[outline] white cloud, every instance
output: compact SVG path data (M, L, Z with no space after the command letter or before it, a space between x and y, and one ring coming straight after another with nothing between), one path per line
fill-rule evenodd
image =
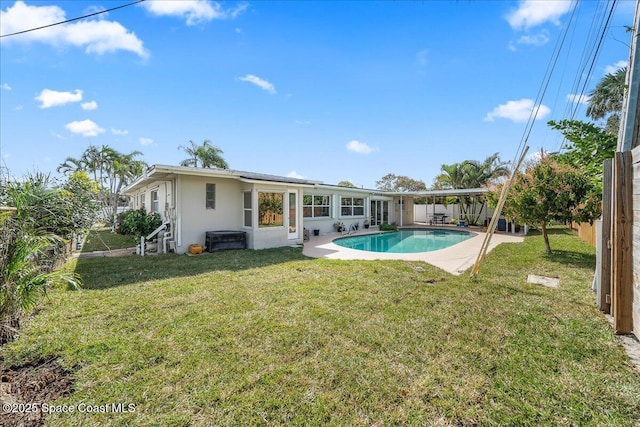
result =
M624 67L628 67L628 61L626 60L621 60L612 65L607 65L605 68L605 74L612 74L619 70L619 69Z
M111 130L112 134L120 136L124 136L128 134L128 130L121 130L113 128L109 129Z
M249 4L243 3L232 9L225 9L217 2L206 0L166 0L164 1L147 1L142 4L149 12L157 16L172 16L182 18L186 20L186 24L190 26L195 25L215 19L222 19L235 18L247 8Z
M519 3L518 9L508 14L506 19L511 27L515 30L524 30L541 25L545 23L550 22L556 25L560 24L559 18L571 10L573 6L573 0L555 0L551 1L529 0L524 0Z
M307 126L312 124L312 122L308 120L296 120L295 123L299 125L302 125Z
M588 95L582 94L568 94L567 96L567 100L572 103L577 103L585 105L588 104L590 98Z
M96 123L90 120L85 120L81 121L77 121L71 122L65 125L66 129L73 133L88 137L91 136L96 136L105 132L105 130L97 125Z
M502 118L514 121L515 122L525 122L532 116L534 109L534 101L530 99L520 99L522 100L509 101L496 107L489 113L484 118L485 121L493 121L497 118ZM537 109L536 120L542 119L548 115L551 111L550 108L544 105L540 105Z
M140 139L139 137L139 143L142 145L151 145L153 142L154 141L150 138L141 137Z
M144 58L150 56L143 46L143 42L133 33L129 31L119 23L102 19L89 19L71 23L63 24L24 33L19 36L3 38L3 42L29 43L38 42L58 47L68 45L83 47L87 53L103 54L123 50L132 52ZM33 6L27 5L22 1L17 1L12 7L8 7L5 11L0 11L0 20L2 24L0 31L3 35L60 22L66 20L65 11L57 6Z
M80 102L82 98L83 91L78 89L73 92L61 92L53 90L47 89L43 89L39 95L34 99L40 102L39 108L45 109L50 107L64 105L70 103L76 102Z
M537 163L538 162L543 158L549 155L549 151L542 149L535 151L527 156L526 159L529 162Z
M0 89L10 91L12 90L11 86L6 83L2 83L4 84L0 85Z
M277 93L273 84L256 76L251 74L248 74L243 77L239 77L238 80L251 83L268 92L273 95Z
M305 177L299 174L294 170L290 172L286 175L286 176L290 178L303 179Z
M378 150L369 146L365 143L363 143L357 140L351 140L346 146L347 150L358 153L364 154L368 154L374 151Z
M532 35L530 34L524 35L519 38L517 42L519 44L527 45L540 46L545 45L550 40L548 31L544 30L536 34Z
M416 60L419 66L423 66L423 67L427 65L429 51L427 50L420 50L416 55Z
M99 107L95 101L91 101L89 102L83 103L81 104L81 108L86 111L95 110Z

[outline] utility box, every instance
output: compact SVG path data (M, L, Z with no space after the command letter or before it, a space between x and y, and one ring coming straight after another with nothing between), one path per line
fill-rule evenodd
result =
M208 252L213 252L218 250L235 249L246 249L247 246L246 241L246 232L240 231L231 231L224 230L220 231L210 231L205 233L205 247Z

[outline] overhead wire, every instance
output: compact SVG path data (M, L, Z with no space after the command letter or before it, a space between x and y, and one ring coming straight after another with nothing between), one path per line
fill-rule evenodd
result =
M594 70L595 64L599 56L605 36L609 28L612 16L614 12L617 5L617 0L612 0L606 20L601 27L598 38L595 48L590 56L591 57L591 61L583 82L582 87L579 93L584 95L586 91L586 87L589 82ZM577 110L577 104L573 111L571 116L574 117Z
M28 29L8 34L0 35L0 38L10 37L31 32L75 21L106 13L120 9L132 6L147 1L145 0L136 0L136 1L115 7L84 15L83 16L67 19L66 20L42 26Z
M603 30L603 24L606 8L606 2L597 2L595 11L591 20L591 23L583 47L580 59L576 68L575 76L569 93L574 95L575 99L566 101L563 118L573 120L585 96L584 89L580 89L582 80L589 81L591 76L584 73L590 58L594 55L594 46L599 35ZM562 152L566 142L566 138L560 133L555 133L556 137L555 152ZM562 90L559 85L558 90Z
M568 25L563 32L562 36L557 40L550 60L547 65L542 83L535 98L534 105L527 121L523 135L515 155L513 164L515 165L527 145L530 136L534 126L536 118L540 111L544 97L550 84L553 73L557 64L567 36L567 31ZM575 12L578 2L573 0L569 22L572 22L575 16Z

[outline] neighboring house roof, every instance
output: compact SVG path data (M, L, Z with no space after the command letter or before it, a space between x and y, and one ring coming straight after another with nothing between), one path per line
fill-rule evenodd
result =
M262 182L288 184L293 184L301 186L327 190L332 190L344 192L355 192L391 196L428 197L430 196L441 197L473 196L485 194L488 190L483 188L435 190L404 192L390 192L377 189L370 189L347 187L325 184L321 181L287 177L229 169L205 168L199 168L182 166L160 165L153 165L146 169L144 173L123 190L123 194L130 194L153 181L169 179L178 175L199 176L218 178L230 178L248 182Z

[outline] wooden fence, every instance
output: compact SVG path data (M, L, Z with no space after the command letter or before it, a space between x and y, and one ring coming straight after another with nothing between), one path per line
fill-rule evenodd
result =
M640 337L640 146L636 146L632 151L632 239L632 296L632 317L633 327L636 337Z
M578 236L584 241L594 247L596 246L596 227L595 222L592 224L586 223L581 223L583 224L571 223L570 225L570 229L577 233Z

